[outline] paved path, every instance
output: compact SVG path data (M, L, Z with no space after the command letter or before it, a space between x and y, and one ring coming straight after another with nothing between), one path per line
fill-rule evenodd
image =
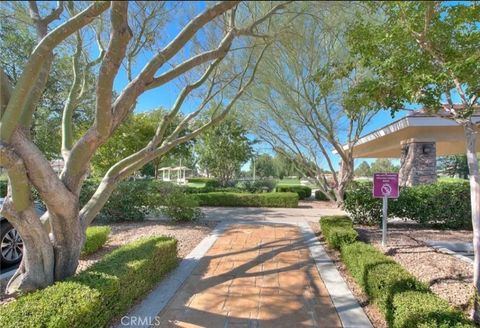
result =
M210 235L206 238L183 260L178 268L125 316L117 327L205 327L213 328L240 327L325 327L372 328L371 323L353 296L311 229L308 222L318 222L320 215L342 214L340 210L328 208L268 209L262 208L203 208L207 220L221 221Z
M343 215L346 213L340 209L334 208L315 208L306 206L302 208L253 208L223 207L202 207L202 211L206 214L206 220L225 221L251 221L260 222L258 221L275 222L296 223L308 221L309 222L318 222L321 216L332 215Z
M298 227L294 225L278 224L237 224L229 227L210 249L170 303L160 314L157 326L162 327L342 327L341 322L333 304Z

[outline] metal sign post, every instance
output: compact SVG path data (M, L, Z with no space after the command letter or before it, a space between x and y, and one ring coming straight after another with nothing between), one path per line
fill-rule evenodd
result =
M387 229L388 207L388 198L399 198L399 190L398 173L374 173L373 194L374 198L382 198L383 202L382 221L382 246L385 246L387 243Z
M383 209L382 228L382 246L385 246L387 242L387 223L388 203L388 198L389 197L385 196L381 199L383 199Z

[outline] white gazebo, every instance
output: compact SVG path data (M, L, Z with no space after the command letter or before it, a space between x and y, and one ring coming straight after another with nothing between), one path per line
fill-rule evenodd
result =
M162 171L162 181L171 181L171 172L172 168L170 167L163 167L158 170L161 171Z
M175 171L177 185L178 184L185 184L187 183L186 176L186 171L191 169L184 166L179 166L171 169L174 173Z

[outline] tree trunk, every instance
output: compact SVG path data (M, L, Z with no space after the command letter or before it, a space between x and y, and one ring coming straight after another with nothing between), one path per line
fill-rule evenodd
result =
M479 295L480 287L480 212L480 185L479 168L476 153L476 139L478 131L474 123L470 121L464 124L466 138L467 152L467 158L470 176L471 208L472 212L473 240L474 254L474 274L473 281L475 294L474 297L474 306L472 315L472 319L478 324L480 321L480 299Z
M83 229L78 216L78 212L76 218L57 218L56 221L60 223L53 226L52 241L53 245L55 262L54 271L54 280L56 281L64 279L75 274L78 264L81 250L85 240L85 229ZM49 213L50 216L53 215Z
M53 248L48 236L36 214L32 205L31 208L27 210L17 214L15 218L8 216L9 220L22 237L24 254L20 266L7 284L6 293L11 294L21 291L26 292L46 287L54 282L54 253Z

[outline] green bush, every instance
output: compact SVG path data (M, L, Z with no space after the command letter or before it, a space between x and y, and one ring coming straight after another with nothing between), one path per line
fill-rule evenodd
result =
M298 185L277 185L276 190L276 192L293 192L298 194L300 200L302 200L310 197L312 192L311 188L306 186Z
M103 222L136 221L142 221L145 217L145 215L161 205L163 200L166 195L180 188L172 183L153 180L138 180L134 181L122 181L113 192L97 217L97 219ZM95 180L86 180L80 194L80 204L83 206L90 198L94 193L100 183Z
M111 228L106 226L93 226L87 228L86 233L86 240L84 245L82 251L81 255L84 256L89 255L95 253L99 249L107 242L108 236L111 232Z
M351 244L342 244L341 249L341 258L351 275L385 316L389 327L472 327L467 319L459 312L451 308L447 303L430 292L427 285L420 282L397 263L379 251L374 247L361 242L356 242Z
M470 192L468 182L454 183L444 183L440 183L401 188L399 198L395 200L389 200L389 217L396 217L413 220L423 225L431 225L439 228L452 229L471 229L471 219ZM344 208L356 223L367 224L380 224L381 220L382 206L382 200L372 197L372 182L363 182L361 183L355 183L348 189L344 203Z
M320 219L320 223L321 231L326 241L329 246L336 249L340 249L343 244L347 244L355 242L358 237L358 233L353 229L353 223L349 217L345 216L325 216Z
M394 327L402 328L405 327L418 327L422 328L439 327L445 328L456 327L473 327L473 324L469 323L460 312L453 309L449 306L448 302L431 293L420 292L416 291L410 291L401 293L395 295L392 302L393 306L396 310L393 314Z
M332 247L336 249L340 249L343 244L350 244L356 241L358 237L358 232L353 229L342 228L338 227L335 227L330 230L330 233L326 239L327 243Z
M240 181L236 184L236 188L242 190L240 191L252 192L250 193L261 192L270 192L274 190L276 185L276 181L273 179L261 179L253 181L251 180L246 180Z
M7 187L8 181L6 180L0 180L0 197L6 197L7 193Z
M328 201L330 200L324 193L319 190L316 190L315 193L315 199L321 201Z
M163 203L165 207L160 211L172 220L175 221L193 221L198 219L202 217L202 211L198 208L199 204L197 199L194 195L186 194L179 191L175 191L165 196Z
M343 209L350 214L350 216L355 223L371 225L378 224L381 222L382 208L382 200L373 197L372 190L372 182L356 182L351 184L346 193L343 205Z
M108 325L111 319L126 312L138 299L142 297L152 288L170 271L177 265L176 240L168 237L150 237L133 242L117 249L82 273L46 288L21 297L14 301L0 307L0 324L1 328L39 327L78 328L104 327Z
M432 225L439 228L448 229L472 229L471 211L470 187L468 182L453 183L441 182L440 183L402 188L400 196L398 200L393 202L393 216L409 219L413 220L423 225Z
M292 208L298 206L298 194L294 193L259 193L255 194L245 193L219 192L213 192L209 193L201 193L195 195L197 198L201 206L216 206L239 207L271 207Z

